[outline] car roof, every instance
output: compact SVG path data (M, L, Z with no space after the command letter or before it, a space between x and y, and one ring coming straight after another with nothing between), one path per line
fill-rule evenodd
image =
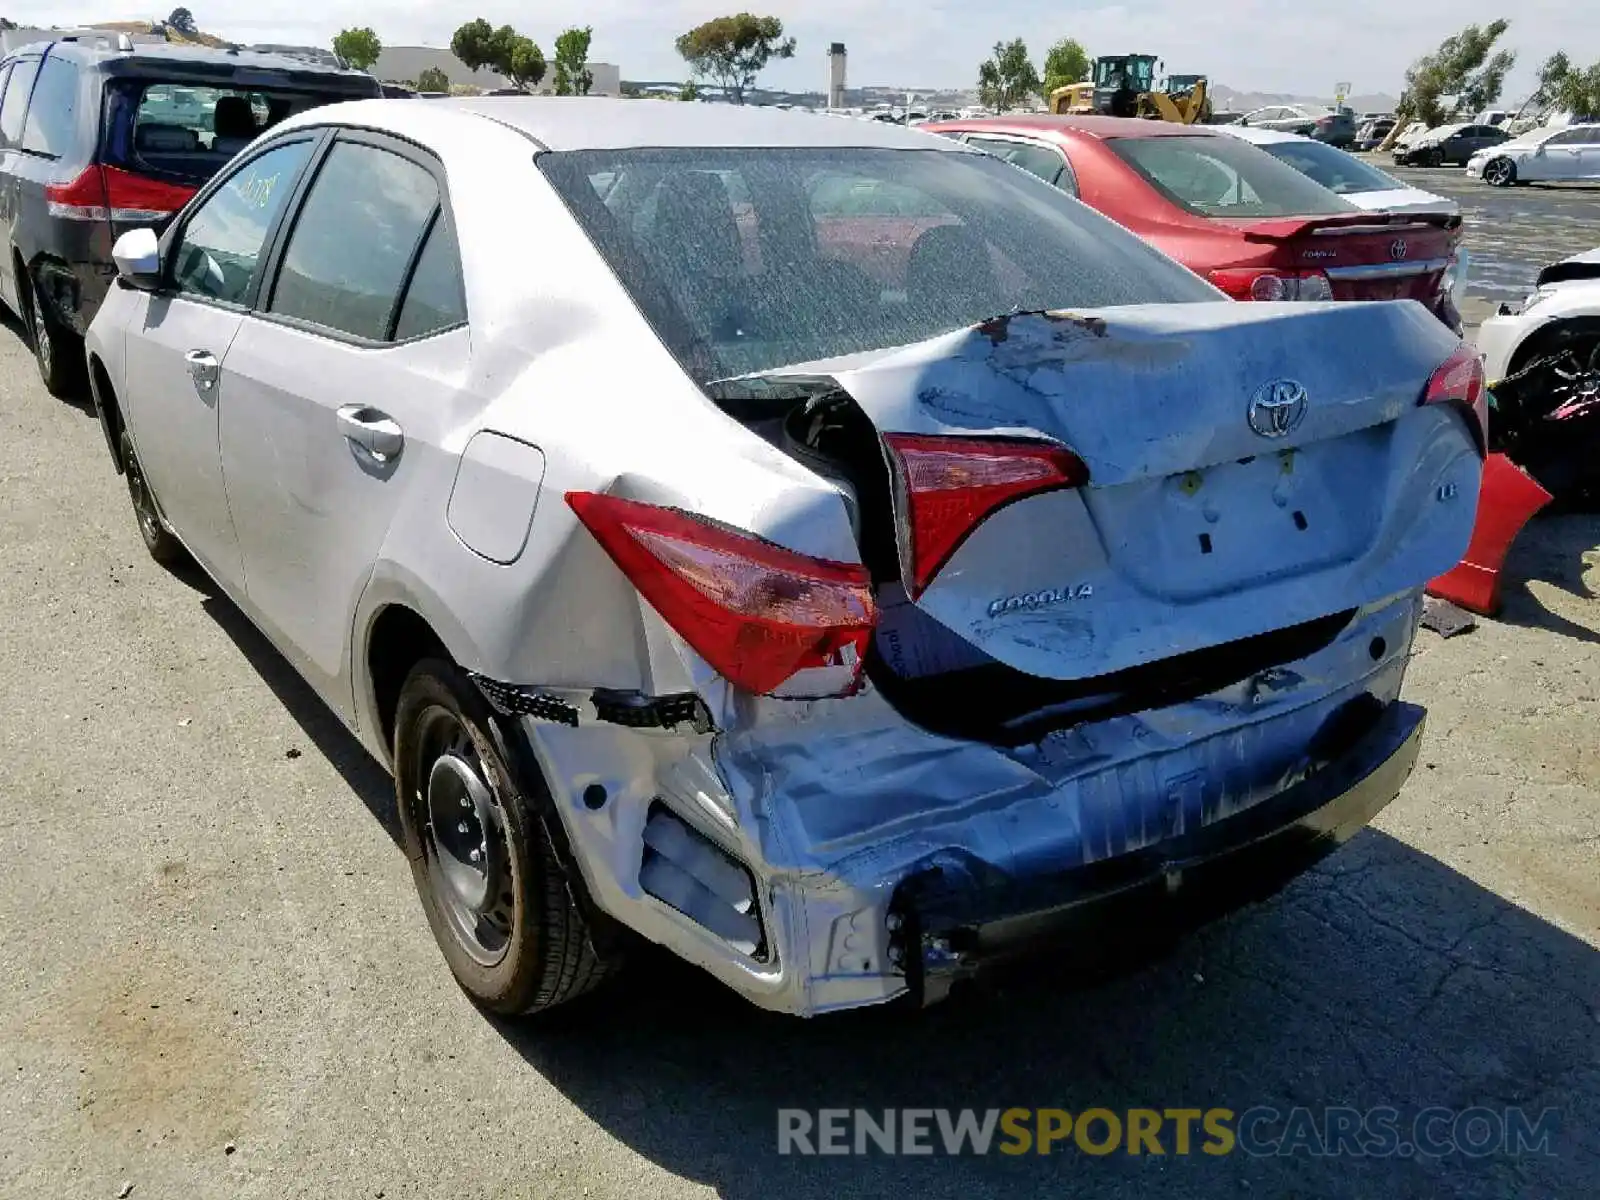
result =
M1097 139L1176 136L1217 136L1216 128L1137 118L1126 118L1091 115L1018 114L938 123L960 126L968 130L977 127L1068 133Z
M109 31L106 37L33 42L17 48L13 53L42 53L48 45L51 56L73 57L94 65L125 63L170 63L176 66L195 64L225 64L229 66L301 73L319 73L340 78L364 74L347 68L339 68L308 58L241 49L235 50L198 45L153 42L133 44L132 49L118 50L116 34Z
M1214 127L1220 132L1256 144L1265 144L1295 141L1306 142L1315 140L1300 135L1284 131L1237 125L1223 125Z
M653 102L612 98L519 96L515 97L465 97L431 101L425 106L427 114L446 113L489 119L523 133L539 145L552 151L693 147L837 147L934 150L960 153L969 151L958 143L917 130L876 121L822 121L816 114L754 106L719 103ZM414 100L371 100L303 113L306 123L376 122L403 134L407 123L422 115Z

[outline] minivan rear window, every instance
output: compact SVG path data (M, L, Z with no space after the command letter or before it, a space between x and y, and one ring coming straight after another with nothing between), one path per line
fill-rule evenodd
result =
M352 98L349 92L320 93L302 90L238 89L177 82L148 82L122 78L112 86L108 160L141 173L176 176L195 186L211 177L260 134L293 115L315 107Z
M1190 213L1207 217L1256 218L1329 215L1360 210L1292 167L1255 146L1224 134L1191 136L1177 135L1107 139L1107 146L1172 203Z

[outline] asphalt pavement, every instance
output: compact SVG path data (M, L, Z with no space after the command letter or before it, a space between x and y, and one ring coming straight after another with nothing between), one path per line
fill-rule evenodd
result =
M1161 961L1108 980L1033 976L920 1013L878 1012L804 1021L761 1014L691 970L649 955L609 990L545 1021L488 1020L455 989L424 923L396 836L389 781L234 608L193 575L172 576L147 559L96 421L41 390L14 324L0 329L0 714L0 1196L33 1198L542 1197L1023 1197L1574 1197L1600 1194L1600 535L1600 520L1569 516L1541 522L1514 555L1506 618L1447 641L1421 633L1406 691L1432 710L1422 765L1376 826L1281 895L1183 942ZM795 1158L776 1154L778 1108L1260 1108L1395 1107L1406 1122L1423 1109L1557 1112L1547 1152L1356 1157L1190 1153L1090 1156L1065 1145L1049 1156ZM1518 190L1483 205L1594 204ZM1493 261L1531 261L1557 247L1544 233ZM1474 236L1500 224L1486 208Z

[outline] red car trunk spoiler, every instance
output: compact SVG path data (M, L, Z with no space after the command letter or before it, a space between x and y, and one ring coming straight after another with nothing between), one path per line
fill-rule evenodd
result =
M1461 216L1442 213L1410 213L1389 215L1366 212L1312 217L1290 217L1253 221L1240 232L1246 241L1278 242L1306 235L1333 235L1371 233L1401 234L1407 231L1438 230L1453 232L1461 227Z

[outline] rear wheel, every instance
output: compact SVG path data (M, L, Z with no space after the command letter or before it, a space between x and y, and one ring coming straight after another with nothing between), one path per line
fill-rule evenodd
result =
M421 902L435 937L459 985L482 1007L506 1015L536 1012L583 994L606 978L612 964L602 960L543 821L558 819L547 796L529 797L519 787L488 707L473 685L453 663L432 658L415 665L402 687L394 723L394 775L404 842Z
M1499 187L1508 187L1513 185L1517 179L1516 165L1509 158L1499 157L1492 160L1484 167L1483 177L1486 183Z
M18 292L24 311L19 315L26 324L40 376L47 390L57 398L68 399L74 398L80 378L84 351L82 340L59 320L37 286L19 266L17 276Z
M1444 165L1444 151L1439 148L1431 148L1421 154L1419 160L1422 166L1430 168L1436 168Z
M187 559L186 551L166 525L148 485L129 433L124 428L119 437L119 451L132 505L141 537L153 559L164 566L172 567Z

